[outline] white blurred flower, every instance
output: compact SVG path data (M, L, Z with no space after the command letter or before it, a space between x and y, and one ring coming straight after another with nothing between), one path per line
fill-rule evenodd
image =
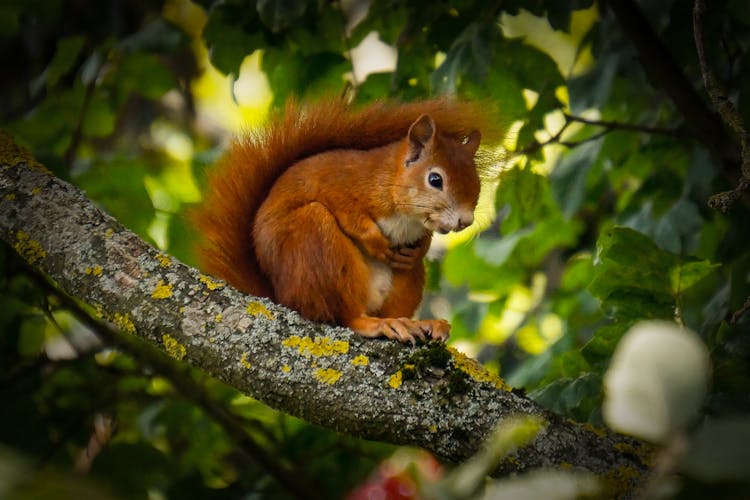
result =
M615 430L657 443L665 442L673 432L682 428L694 419L707 392L710 374L710 363L707 349L697 334L676 324L664 321L644 321L633 326L623 337L617 347L612 359L611 365L604 378L605 397L603 409L604 418L608 425Z

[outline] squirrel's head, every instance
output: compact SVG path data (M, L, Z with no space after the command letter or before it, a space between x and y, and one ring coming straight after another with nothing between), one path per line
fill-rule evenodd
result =
M472 224L480 190L480 181L476 168L474 157L481 139L481 134L475 130L465 137L459 138L440 133L430 115L422 115L410 126L404 147L406 151L399 181L394 188L394 198L400 212L420 219L427 230L444 234L453 231L459 231Z

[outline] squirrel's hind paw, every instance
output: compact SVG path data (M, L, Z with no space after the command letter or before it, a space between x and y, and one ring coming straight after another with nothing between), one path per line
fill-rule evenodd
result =
M415 345L417 340L425 342L431 339L445 341L449 337L450 325L446 320L427 320L417 321L406 318L385 318L361 317L352 321L348 326L354 330L358 335L369 338L384 337Z

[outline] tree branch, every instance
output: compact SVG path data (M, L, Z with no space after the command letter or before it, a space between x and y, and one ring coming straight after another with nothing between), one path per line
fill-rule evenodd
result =
M695 44L705 88L714 106L719 113L724 123L734 131L740 143L741 166L740 170L741 176L740 181L734 189L716 194L709 199L709 206L723 213L727 213L733 204L742 197L744 193L750 186L750 137L746 130L741 116L736 108L723 89L721 89L708 63L705 53L705 48L703 38L703 20L706 8L704 0L695 0L693 11L693 24Z
M502 382L485 371L478 363L437 343L412 348L396 342L361 339L345 328L314 324L270 301L245 295L156 250L99 209L77 188L53 176L0 130L0 237L8 242L30 266L48 276L61 291L91 306L94 314L110 321L126 334L149 342L181 362L191 364L270 406L319 425L362 438L423 447L448 460L461 461L475 454L497 423L517 414L540 416L548 423L532 443L499 465L498 473L517 472L539 467L571 467L592 472L612 480L616 491L632 491L643 481L651 453L650 447L629 438L563 419L526 398L507 390Z

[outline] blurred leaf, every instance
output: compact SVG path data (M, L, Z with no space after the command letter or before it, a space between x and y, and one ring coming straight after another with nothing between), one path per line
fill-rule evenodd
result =
M602 145L601 139L582 144L566 155L558 162L550 176L552 192L566 217L570 218L580 209L585 199L587 188L586 178L594 164Z
M39 91L45 84L50 87L56 85L60 79L71 70L78 59L81 52L84 46L85 40L83 36L77 35L63 38L58 41L55 54L44 72L37 81L32 82L32 93Z
M531 226L517 231L498 239L493 239L483 238L477 241L475 245L475 251L478 257L482 258L486 262L494 266L499 266L504 264L516 248L519 242L525 237L532 233L533 229Z
M93 462L92 473L101 478L115 491L128 498L144 498L149 490L156 488L165 483L175 472L165 453L145 443L135 443L113 442L104 448L102 452ZM138 463L138 468L132 465Z
M186 47L189 41L185 33L172 24L159 17L148 23L139 31L121 40L117 46L124 51L129 53L136 52L165 53L175 52L179 49Z
M357 45L370 33L374 31L378 32L380 39L389 44L394 45L405 26L410 15L415 15L415 12L410 12L406 3L402 2L381 2L371 2L366 16L352 31L350 38L352 45ZM434 7L425 3L423 12L434 12Z
M594 373L585 373L575 378L566 378L557 380L548 385L529 393L529 397L552 411L559 414L565 415L580 421L589 421L597 414L601 399L601 377Z
M267 74L271 86L274 90L274 102L280 107L291 96L314 98L316 96L331 95L334 89L343 90L344 86L344 73L351 69L349 64L340 54L328 53L313 54L303 58L288 58L285 52L276 50L267 50L262 60L262 68Z
M46 319L42 315L37 315L25 319L21 325L18 346L18 351L21 356L30 357L35 357L40 354L45 338Z
M209 51L209 56L212 64L219 70L226 74L238 74L240 66L245 56L250 55L253 51L265 47L265 42L261 22L255 9L249 8L246 3L239 1L216 2L210 9L208 19L202 34Z
M104 137L108 136L114 132L117 118L116 113L111 108L111 104L109 99L101 93L95 93L93 97L90 101L87 108L83 125L83 133L89 137Z
M482 450L464 464L456 468L437 485L441 497L447 494L448 498L469 498L478 493L484 485L487 474L498 465L501 460L533 440L546 426L547 422L541 417L526 415L505 419L499 424L485 442ZM438 493L433 493L432 497L437 497Z
M389 96L392 86L394 77L393 73L387 72L382 73L372 73L368 75L364 82L360 83L357 87L357 93L356 98L358 102L364 103L379 99L383 99Z
M301 18L304 14L308 5L308 0L257 0L256 7L261 21L272 31L276 33L288 27Z
M673 293L676 295L689 289L694 285L709 275L721 265L719 264L713 264L708 261L691 261L679 264L677 267L671 270L671 284Z
M671 301L671 282L668 271L676 266L678 261L676 256L660 249L646 236L629 228L614 227L600 237L594 278L589 286L589 290L597 297L605 301L615 293L629 293L643 297L656 303Z
M177 82L174 76L157 56L140 52L136 52L123 58L116 73L116 83L118 102L123 103L132 91L148 99L159 99L168 91L177 87ZM149 78L143 78L143 74L148 74Z
M603 490L600 479L591 474L575 472L540 470L517 476L490 482L483 497L485 500L535 498L544 498L548 500L566 500L584 498L603 498Z

